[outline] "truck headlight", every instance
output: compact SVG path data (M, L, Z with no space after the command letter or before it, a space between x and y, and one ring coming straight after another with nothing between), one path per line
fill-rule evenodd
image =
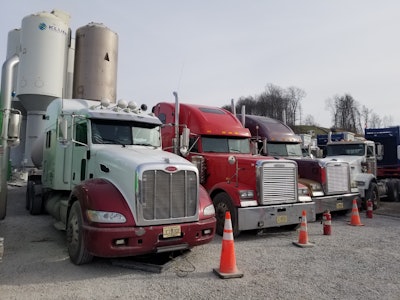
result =
M302 187L298 188L298 190L299 196L303 196L305 195L309 196L309 192L308 188L304 187Z
M324 195L322 186L321 184L316 182L313 182L309 184L309 188L310 186L312 196L322 196Z
M206 216L211 216L215 215L215 209L213 205L214 204L211 204L204 208L203 213Z
M352 180L351 183L351 188L360 188L364 187L365 183L362 181L356 181Z
M126 218L122 214L114 212L99 211L93 210L87 210L87 215L88 219L92 222L101 223L124 223L126 222Z
M309 191L307 187L299 187L298 190L298 200L301 202L308 202L312 201L312 199L309 194Z
M239 190L239 193L240 199L254 199L254 191L252 190Z

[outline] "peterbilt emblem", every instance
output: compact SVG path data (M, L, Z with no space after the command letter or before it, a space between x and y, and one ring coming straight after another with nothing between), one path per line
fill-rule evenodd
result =
M165 171L172 172L178 171L176 170L178 169L174 166L169 166L165 168Z

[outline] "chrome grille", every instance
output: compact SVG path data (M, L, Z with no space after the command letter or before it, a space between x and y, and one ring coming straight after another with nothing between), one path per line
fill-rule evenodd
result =
M349 176L350 169L348 163L342 162L328 162L326 168L326 194L332 194L350 192L350 186L349 182L350 174Z
M144 221L168 220L174 220L174 222L184 221L195 220L198 214L198 207L197 198L198 192L197 188L198 184L197 179L197 175L194 171L182 170L172 173L161 170L147 170L143 172L142 181L139 181L140 199L141 206L139 210Z
M295 162L291 161L280 161L276 162L272 161L271 162L267 161L262 163L259 181L261 200L260 198L261 204L265 205L281 203L293 203L297 202L297 166Z

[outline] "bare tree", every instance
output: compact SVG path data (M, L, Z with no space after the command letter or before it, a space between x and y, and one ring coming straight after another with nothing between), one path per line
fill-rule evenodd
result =
M334 125L336 122L337 114L338 114L334 99L340 96L334 96L334 98L330 98L326 99L325 104L326 110L329 110L332 116L332 121Z
M390 116L384 116L383 119L383 126L386 127L393 126L393 118L390 114Z
M305 119L304 124L305 125L314 126L318 126L318 125L315 121L314 117L312 115L308 114Z
M257 114L257 101L252 97L248 97L246 98L242 97L237 101L236 108L237 113L240 113L242 105L243 106L245 106L245 110L246 114Z
M295 125L296 123L297 117L297 113L301 108L300 102L306 95L305 91L299 88L293 86L286 89L286 96L288 100L287 103L286 112L287 110L286 116L287 120L286 120L289 125Z
M306 95L305 91L299 88L292 86L286 89L273 84L267 84L263 93L254 96L240 97L236 104L235 108L237 112L241 112L241 107L245 105L247 114L267 116L278 120L286 122L289 126L294 125L298 122L302 123L302 118L301 101ZM386 116L382 119L375 113L364 105L360 108L359 104L349 93L342 96L337 95L326 100L325 109L330 111L332 119L332 127L334 127L358 133L362 133L364 128L369 127L373 127L378 128L384 126L393 126L393 116ZM313 125L318 126L315 121L314 117L310 115L306 115L304 122L305 125ZM222 107L231 111L230 105L226 105Z
M382 121L380 117L375 113L372 113L369 124L370 129L371 128L377 128L382 127Z
M328 104L332 110L333 114L333 121L334 127L353 132L360 133L362 132L362 128L360 118L359 105L357 101L349 94L345 94L344 96L334 96L334 98L328 102Z
M369 109L364 105L363 104L361 111L361 115L362 123L365 129L366 128L370 125L369 124L370 118L372 114L373 113L371 109Z
M283 121L283 112L287 105L287 99L284 95L284 90L278 86L269 83L266 87L266 91L261 94L261 95L257 97L257 108L258 114L263 116L267 116Z

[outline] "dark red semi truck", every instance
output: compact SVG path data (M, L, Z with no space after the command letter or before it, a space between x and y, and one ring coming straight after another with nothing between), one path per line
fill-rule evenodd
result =
M350 167L348 163L343 161L325 161L302 156L302 141L300 136L296 134L290 127L282 122L275 119L263 116L245 115L244 124L250 131L254 140L257 141L259 152L271 156L281 157L296 161L298 167L299 181L309 188L312 198L316 205L316 213L320 214L327 210L331 211L342 211L351 210L354 198L360 203L359 194L351 190Z

